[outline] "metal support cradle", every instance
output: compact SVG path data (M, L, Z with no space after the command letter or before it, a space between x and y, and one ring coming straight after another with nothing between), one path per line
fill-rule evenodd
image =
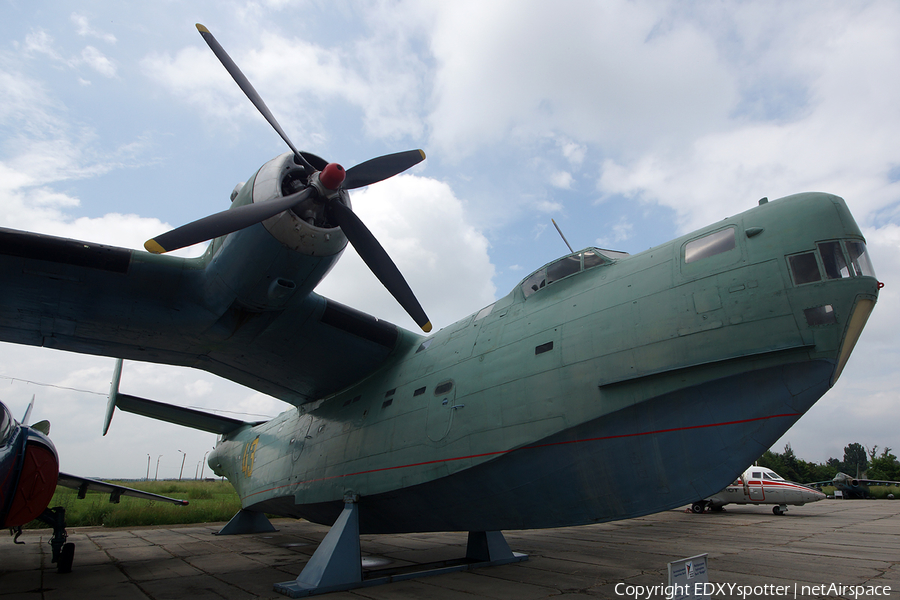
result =
M363 573L359 537L359 523L358 504L355 499L345 499L344 509L296 580L274 584L275 591L294 598L384 584L392 582L488 566L494 566L527 560L527 555L512 552L501 532L469 532L466 557L458 560L420 565L413 570L383 569Z

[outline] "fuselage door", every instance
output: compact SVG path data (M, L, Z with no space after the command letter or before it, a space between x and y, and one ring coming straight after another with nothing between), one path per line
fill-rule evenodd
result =
M462 404L458 406L455 401L455 383L451 380L443 380L435 388L433 394L429 395L426 420L426 435L431 442L439 442L445 439L450 431L454 417L454 412L463 408Z
M760 471L751 471L749 474L749 479L746 484L750 501L761 501L765 500L765 491L763 485L763 473ZM745 478L748 476L745 472Z

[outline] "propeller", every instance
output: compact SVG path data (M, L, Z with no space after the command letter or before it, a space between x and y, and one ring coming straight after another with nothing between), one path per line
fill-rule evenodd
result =
M287 210L291 210L307 199L324 204L325 213L331 223L341 228L348 240L373 273L421 328L428 333L432 328L430 321L400 272L376 238L352 210L341 201L341 192L367 186L401 173L425 159L423 150L413 150L386 155L371 159L345 170L338 163L329 163L320 171L314 168L290 140L253 86L206 27L197 23L198 31L240 88L293 152L295 162L304 167L308 176L308 188L278 199L245 205L217 213L187 224L149 240L144 245L149 252L160 254L192 245L231 233L263 221Z

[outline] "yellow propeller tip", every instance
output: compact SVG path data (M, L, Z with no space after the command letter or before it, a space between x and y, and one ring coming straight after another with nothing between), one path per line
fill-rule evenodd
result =
M427 157L426 156L423 150L419 149L419 152L423 160Z
M197 22L196 26L199 32L202 33L209 33L209 30L203 25Z
M432 329L432 325L429 321L421 327L423 331L427 333L431 331Z
M147 251L156 254L162 254L167 251L154 240L156 239L151 239L145 242L144 247Z

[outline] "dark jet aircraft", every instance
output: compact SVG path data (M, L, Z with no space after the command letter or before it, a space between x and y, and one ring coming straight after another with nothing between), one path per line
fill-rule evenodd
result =
M294 596L361 585L359 533L469 531L468 559L494 563L517 560L499 530L569 526L630 518L689 504L723 489L791 427L839 378L877 300L879 287L862 234L843 199L826 193L803 193L768 202L633 256L592 247L572 252L537 269L501 299L431 335L419 335L314 293L349 242L427 334L432 325L392 261L351 208L348 190L377 183L422 161L424 154L416 150L380 157L347 169L295 148L251 85L205 27L197 27L233 78L291 148L263 166L235 193L231 208L148 241L145 248L158 253L213 239L202 258L187 259L11 230L0 230L0 340L85 353L199 368L283 400L291 408L261 425L227 419L112 392L106 426L116 407L220 434L208 464L235 486L244 507L226 530L254 531L269 512L333 526L299 578L277 587Z
M33 398L21 423L17 422L12 416L6 405L0 402L0 527L17 530L16 541L23 525L39 518L54 528L54 534L50 542L53 551L52 562L57 563L59 572L68 572L71 568L74 555L74 544L66 542L65 510L61 507L48 508L57 485L68 487L79 490L79 498L84 498L87 491L110 493L110 501L116 503L124 495L185 505L189 502L175 499L104 482L59 472L59 461L56 448L49 438L50 423L45 420L30 426L26 425L33 406Z
M870 490L870 486L900 486L900 482L884 480L875 480L856 477L856 478L839 471L831 481L816 482L810 485L814 486L820 489L825 486L831 486L840 491L843 498L859 499L872 497Z

